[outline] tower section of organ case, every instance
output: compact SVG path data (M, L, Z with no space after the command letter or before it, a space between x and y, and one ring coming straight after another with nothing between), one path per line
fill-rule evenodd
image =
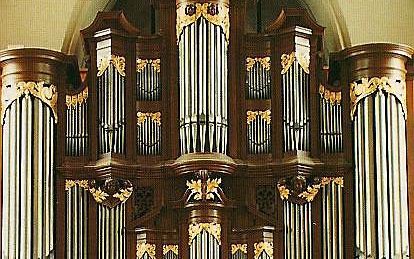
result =
M1 227L1 258L55 258L57 246L56 242L58 226L56 219L56 186L59 180L54 167L61 163L59 156L64 150L64 129L65 114L59 106L63 107L65 100L65 89L71 85L78 85L78 76L69 80L72 71L78 70L75 59L60 53L46 50L25 48L21 49L9 50L0 52L1 87L1 122L2 140L1 144L2 162Z
M350 71L344 81L348 83L349 99L351 106L348 114L353 130L354 167L355 173L354 181L355 191L355 258L361 258L377 257L382 258L410 258L409 231L408 188L407 171L407 131L406 127L407 115L406 62L412 57L414 50L410 47L391 44L369 44L347 49L338 54L337 58L342 61L341 69ZM370 64L379 64L374 67Z

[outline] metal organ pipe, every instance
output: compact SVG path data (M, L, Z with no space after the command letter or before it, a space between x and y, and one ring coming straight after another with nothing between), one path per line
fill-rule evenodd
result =
M87 87L80 92L81 93L66 96L66 152L65 152L67 156L83 156L87 154L88 150L88 124L87 126L88 119L87 114L88 108L87 103L88 93L88 89Z
M227 5L220 3L182 3L177 8L177 34L179 53L179 65L180 113L180 130L181 154L197 152L211 152L226 153L227 147L227 58L229 17Z
M331 91L327 89L321 84L319 88L320 98L320 136L321 150L325 153L337 153L342 152L342 145L343 147L342 138L342 109L341 92L337 92Z
M285 259L293 259L312 258L312 224L311 203L307 203L302 205L295 204L288 201L284 201L283 208L284 217L284 221Z
M356 207L356 246L359 257L375 256L381 258L402 258L409 257L407 174L406 148L405 103L401 98L405 93L405 81L397 79L384 78L362 79L351 84L351 109L354 122L355 167L356 203L360 205ZM362 90L355 91L357 87ZM360 95L361 91L365 96Z
M102 154L110 152L124 154L125 136L125 83L125 58L113 55L109 57L104 57L99 61L97 78L98 100L98 117L99 121L98 125L99 129L99 153Z
M3 177L2 230L2 258L25 258L34 257L38 258L53 257L54 245L54 196L53 187L54 177L53 170L54 130L57 119L55 105L38 94L39 92L47 89L51 92L52 98L57 98L56 88L52 85L47 85L42 82L38 83L30 82L21 82L11 86L2 86L2 92L3 100L8 100L2 103L4 109L2 114L3 134L3 145L2 149L3 159L2 173ZM17 91L18 87L26 91Z
M189 241L190 259L220 259L220 249L221 243L220 239L221 227L218 223L194 223L189 226Z
M98 204L98 225L97 223L98 231L98 259L121 259L126 258L125 241L125 205L126 204L122 203L113 208L110 208L102 204Z
M284 123L284 152L295 151L309 151L310 145L309 97L310 85L309 65L310 61L310 43L309 39L296 36L295 39L295 52L288 54L282 54L281 59L282 70L281 72L283 114ZM311 35L312 33L310 29L299 27L295 28L302 33Z

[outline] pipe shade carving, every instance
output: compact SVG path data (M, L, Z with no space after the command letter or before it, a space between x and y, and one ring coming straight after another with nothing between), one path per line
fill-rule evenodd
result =
M76 94L72 95L66 95L66 148L65 153L69 156L83 156L88 153L89 145L88 113L88 89L86 86L83 90Z
M127 180L112 179L108 179L104 181L100 181L92 180L89 183L89 190L92 195L97 203L101 203L106 206L112 208L116 206L120 203L124 203L131 195L133 191L132 184Z
M165 255L170 252L171 252L178 256L178 245L163 245L163 255Z
M237 253L239 250L242 253L247 254L247 244L232 244L231 247L231 254L233 255Z
M109 68L110 64L113 64L115 68L119 74L125 77L125 57L113 55L109 56L111 57L102 57L98 64L98 70L97 75L98 77L102 76L105 71Z
M301 67L304 71L305 73L309 74L310 57L308 53L302 52L293 52L289 54L282 54L281 58L281 62L282 68L281 74L284 74L289 70L296 60Z
M354 119L356 108L358 104L361 100L377 91L384 91L390 94L392 94L398 99L402 106L405 117L407 113L406 96L406 85L405 80L401 79L391 79L387 77L383 77L379 78L378 77L374 77L370 79L366 78L362 78L361 80L351 83L350 88L351 112L351 116L352 120Z
M5 113L8 107L16 100L23 96L23 95L27 97L29 94L39 99L44 103L51 108L56 124L58 120L57 111L57 105L58 93L56 87L53 85L49 85L44 82L19 82L13 85L7 85L2 87L2 98L1 96L2 103L1 116L2 124L4 124Z
M261 259L263 254L265 253L268 257L273 258L273 243L269 242L261 242L257 243L254 243L254 259Z
M137 252L136 253L137 259L145 259L147 258L156 259L156 246L155 244L143 243L137 243L137 249L136 247ZM143 257L146 255L148 257Z
M188 200L189 201L209 200L213 200L221 198L218 192L221 182L221 178L217 178L213 179L207 178L208 179L202 178L204 179L193 180L189 181L188 180L186 184L190 193Z
M309 178L302 176L295 176L290 178L283 178L278 181L277 187L279 191L280 197L283 200L290 200L295 203L302 204L308 202L312 202L314 198L318 193L321 187L322 187L333 182L339 186L343 187L343 177L334 177L336 178L328 177L323 177L321 178L317 177L313 178Z
M246 83L245 81L246 88L246 97L249 99L257 99L262 100L267 99L271 99L271 61L270 57L246 57Z
M229 30L230 26L229 17L229 11L228 7L224 4L220 3L191 3L180 5L177 9L177 20L176 24L177 38L179 40L185 27L196 22L201 16L211 23L220 27L226 36L227 43L228 43L230 31Z
M194 224L190 224L188 229L189 233L189 245L191 245L193 240L200 234L204 231L205 231L211 235L216 239L219 244L221 244L221 225L217 223L192 223Z
M136 90L137 100L142 101L159 101L161 98L161 59L138 59L136 67Z

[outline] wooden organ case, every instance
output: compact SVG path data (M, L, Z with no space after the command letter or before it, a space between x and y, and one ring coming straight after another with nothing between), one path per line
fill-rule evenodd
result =
M345 117L349 115L349 103L343 102L341 88L329 85L321 60L323 28L316 24L305 10L285 8L266 29L265 33L244 34L244 3L213 1L160 1L157 5L160 17L160 34L144 36L127 21L122 12L103 12L98 14L94 22L82 32L90 59L86 78L81 87L66 92L66 106L60 105L65 124L65 138L58 167L57 212L57 252L58 258L147 258L184 259L350 258L353 253L353 229L344 226L353 222L353 207L345 201L352 198L352 154L345 142L352 141L349 125Z
M407 258L414 247L414 233L408 226L414 226L414 213L410 213L408 202L414 203L414 160L414 93L413 48L403 45L379 43L355 46L330 55L330 67L324 66L323 30L304 9L284 7L262 32L250 33L246 28L247 1L225 0L153 0L152 12L157 13L159 28L150 35L133 26L121 11L99 12L90 26L81 31L87 56L87 67L79 71L75 57L49 50L29 48L0 51L1 95L0 119L1 171L1 258L196 259L278 259Z

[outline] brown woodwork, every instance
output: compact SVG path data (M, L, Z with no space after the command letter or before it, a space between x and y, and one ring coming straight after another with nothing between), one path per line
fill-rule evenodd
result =
M248 243L248 258L253 258L253 244L262 241L274 242L274 258L283 258L283 204L275 187L279 178L299 175L312 176L344 176L344 236L345 258L353 258L354 252L354 216L353 191L354 178L353 171L352 122L350 118L349 82L362 77L406 75L406 61L411 57L413 50L404 46L388 44L372 44L354 47L332 55L332 59L340 63L341 88L343 101L343 127L344 151L339 154L322 154L319 145L319 84L323 79L316 77L322 68L317 55L322 49L323 28L316 24L303 9L285 9L266 30L266 34L244 34L245 1L231 1L230 6L230 41L228 57L229 71L229 142L228 155L214 154L189 154L181 156L179 151L178 102L179 91L177 82L178 74L176 36L175 32L176 6L173 1L159 0L156 5L160 19L160 29L157 35L144 36L128 22L122 12L99 13L93 23L82 32L90 63L86 83L82 84L78 74L72 76L70 71L77 71L77 65L73 57L50 51L35 49L11 50L0 52L1 85L13 84L19 81L46 81L57 85L59 94L56 163L57 182L56 219L56 258L65 258L65 231L59 231L65 228L65 179L88 179L103 180L112 177L131 181L135 187L151 187L154 191L154 206L140 218L134 218L134 194L126 201L127 258L135 258L137 238L157 245L157 258L161 258L162 244L179 244L180 258L188 259L188 224L195 222L219 222L222 228L222 239L221 258L228 258L231 243ZM311 93L310 97L311 143L311 152L282 153L283 137L280 76L280 54L294 52L295 25L312 28L311 43L310 75ZM126 57L126 152L124 156L99 155L97 142L96 53L97 42L106 37L112 38L112 53ZM90 151L89 156L77 158L65 156L65 94L76 93L88 85L90 105L88 110ZM162 154L154 157L136 156L136 110L162 111ZM244 88L245 76L245 59L249 56L270 56L272 63L272 98L268 100L246 100ZM248 155L246 136L246 110L272 109L272 153L268 155ZM136 58L161 58L162 97L160 101L135 101L135 82ZM196 203L188 205L184 201L187 180L195 179L195 173L201 170L207 170L223 180L223 203ZM414 153L414 78L414 68L410 65L407 77L407 94L408 116L407 124L408 154ZM262 185L271 185L275 188L274 215L270 216L258 210L256 202L256 188ZM97 204L90 195L89 199L88 238L88 256L95 259L97 252ZM312 204L314 231L314 258L321 258L321 198L319 193ZM414 158L409 154L408 163L410 212L414 210ZM111 33L104 37L95 36L95 32L111 28ZM410 213L410 228L414 229L414 213ZM411 249L414 250L414 231L411 231ZM332 86L326 85L330 89L337 89Z

